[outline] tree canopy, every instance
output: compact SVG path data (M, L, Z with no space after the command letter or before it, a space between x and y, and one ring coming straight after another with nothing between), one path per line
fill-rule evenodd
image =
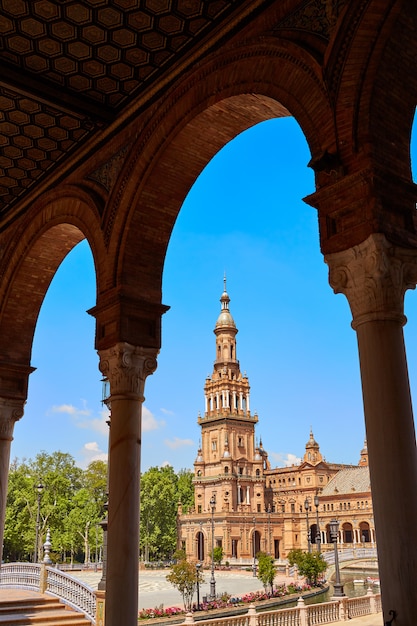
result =
M177 538L177 513L179 503L187 509L194 501L194 491L192 483L193 472L186 470L181 470L177 475L170 465L162 467L152 467L141 476L140 522L140 545L142 557L145 561L171 559L176 548Z
M13 461L10 465L3 556L5 561L33 560L39 503L39 527L38 560L42 559L42 549L47 529L50 528L52 545L51 559L61 561L95 562L99 556L102 545L102 528L100 524L106 513L105 507L107 500L107 464L102 461L94 461L84 470L76 466L74 458L69 454L58 451L51 454L42 451L33 460ZM183 469L176 474L171 466L151 468L142 474L140 499L141 521L141 536L140 545L142 557L149 560L170 559L176 548L178 503L181 502L183 510L187 510L194 504L193 472ZM38 485L43 487L38 494Z
M6 516L3 559L11 561L20 560L32 560L34 555L36 530L39 510L39 523L38 560L42 558L42 549L47 529L50 528L52 543L52 557L61 561L66 559L67 555L80 559L89 558L89 545L96 540L101 545L102 531L98 525L104 516L107 465L103 462L97 460L84 471L75 465L75 461L70 454L58 451L52 454L41 452L32 460L19 462L15 459L10 466ZM95 482L90 478L95 475Z
M267 592L268 586L272 594L273 591L273 584L276 574L276 570L273 558L269 555L263 552L259 552L257 555L258 563L258 571L257 576L264 586L264 587Z
M177 558L176 564L172 564L170 573L166 577L167 581L179 590L183 598L184 606L185 610L188 612L192 610L193 598L197 585L204 582L204 578L199 567L197 567L195 563L189 563L186 559L183 551L179 551L173 555Z
M326 570L327 564L321 553L315 552L314 553L304 552L299 549L293 549L288 554L288 560L290 565L296 565L300 575L305 577L313 586L317 585L319 575Z

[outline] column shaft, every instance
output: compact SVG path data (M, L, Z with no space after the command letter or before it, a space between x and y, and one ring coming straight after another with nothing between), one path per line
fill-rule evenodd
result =
M0 563L1 565L3 554L3 546L7 496L11 443L13 439L13 434L15 422L23 416L23 412L24 400L13 400L6 398L0 398Z
M109 498L107 540L106 605L106 624L113 626L118 624L137 625L138 613L138 565L139 543L139 505L140 471L141 421L141 404L138 400L119 399L111 400L111 409L109 483Z
M417 251L411 248L405 249L392 245L382 234L374 234L361 244L343 252L329 255L325 259L329 266L329 281L336 293L344 293L348 299L353 318L352 326L357 332L372 493L384 617L385 622L390 620L395 610L395 626L408 626L414 622L417 614L417 597L414 584L417 579L417 488L417 453L403 330L406 319L404 315L404 294L407 289L414 289L417 281Z
M399 616L394 622L405 626L414 622L417 613L417 597L415 593L415 582L417 574L417 554L415 548L417 544L417 495L416 491L417 461L414 424L402 327L396 321L372 321L358 326L357 333L359 351L373 503L377 540L380 580L385 618L388 619L390 610L395 610Z
M122 342L109 349L99 351L100 359L100 370L110 383L110 397L108 401L110 408L109 481L107 542L106 600L105 619L106 626L137 626L138 615L139 529L140 459L141 441L141 421L144 385L146 377L156 369L156 350L139 348Z

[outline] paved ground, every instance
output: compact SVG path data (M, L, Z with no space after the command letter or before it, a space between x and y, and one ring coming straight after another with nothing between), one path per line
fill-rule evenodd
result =
M342 625L347 626L347 624L350 626L383 626L384 622L383 621L383 617L381 613L372 615L366 616L354 619L350 619L347 623L346 621L333 623L332 626L340 626Z
M139 574L139 609L159 607L162 603L165 607L173 606L183 607L182 595L165 579L170 570L163 571L141 570ZM226 592L233 595L242 595L249 592L263 589L262 584L251 572L239 571L215 571L216 593ZM72 574L96 590L101 573L79 571ZM200 598L210 595L210 581L211 575L210 571L204 571L204 582L200 587ZM281 580L285 583L285 577L278 577L275 581L279 584Z

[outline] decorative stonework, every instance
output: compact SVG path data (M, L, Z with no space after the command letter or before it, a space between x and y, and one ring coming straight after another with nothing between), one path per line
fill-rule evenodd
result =
M111 191L123 166L126 155L130 146L124 146L108 161L99 168L90 174L89 178L98 182L109 192Z
M404 295L406 290L415 288L417 281L417 250L413 249L400 248L390 243L383 234L373 234L364 242L343 252L326 255L325 260L329 267L329 282L335 293L342 293L347 297L353 317L352 327L356 329L359 324L374 320L396 320L405 323L406 319L404 315Z
M316 34L328 40L330 37L330 32L337 20L339 14L346 3L346 0L307 0L293 12L286 16L279 24L276 31L284 28L288 29L303 30Z
M148 349L134 346L124 342L122 342L106 350L99 351L99 355L100 359L99 368L103 375L110 382L111 398L122 397L144 401L143 394L145 379L156 370L157 364L157 351L153 349Z
M15 422L19 420L23 416L24 410L24 403L18 401L14 402L9 399L4 399L0 398L0 440L4 440L13 441L13 433Z

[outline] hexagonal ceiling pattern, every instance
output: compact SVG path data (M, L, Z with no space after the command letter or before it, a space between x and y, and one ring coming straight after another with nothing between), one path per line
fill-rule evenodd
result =
M121 111L182 56L197 46L199 42L243 3L235 0L0 0L0 219L29 190L55 168L97 129L114 120Z

